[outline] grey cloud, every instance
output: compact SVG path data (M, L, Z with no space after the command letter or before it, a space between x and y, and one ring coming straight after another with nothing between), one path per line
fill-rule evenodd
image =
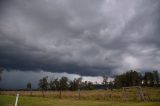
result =
M159 13L160 7L160 2L156 0L136 0L132 1L128 0L121 1L115 0L87 0L83 1L75 0L27 0L23 1L19 0L7 0L1 1L0 20L0 65L8 69L31 70L45 70L53 72L63 72L80 74L85 75L98 75L118 73L123 72L132 68L137 70L158 69L160 61L159 28L160 17Z

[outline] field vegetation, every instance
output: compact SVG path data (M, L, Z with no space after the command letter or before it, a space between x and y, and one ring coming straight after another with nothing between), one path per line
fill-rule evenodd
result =
M124 99L124 93L123 89L115 89L111 90L84 90L80 92L80 99L85 100L116 100L120 101ZM149 87L145 87L141 89L143 90L145 96L147 99L147 101L149 96L150 101L156 101L160 100L160 89L155 87L156 88ZM1 91L1 95L15 96L18 92L20 95L21 96L40 97L43 97L43 95L41 91L32 91L32 95L30 92L31 91ZM129 87L125 92L125 93L127 97L126 101L138 101L140 100L139 93L138 95L139 91L136 87ZM62 98L65 99L78 99L78 91L62 91ZM47 98L59 98L60 91L45 91L44 93L44 97Z
M34 97L20 97L19 99L18 106L159 106L160 104L159 102L141 102L125 101L127 102L119 101L108 101L102 100L104 101L100 100L83 100L67 99L60 99L50 98ZM14 96L0 96L0 106L14 106L15 98Z
M17 106L106 106L110 105L117 106L129 106L127 105L134 106L156 106L160 105L160 90L159 88L155 88L147 87L143 88L144 93L146 98L147 98L146 101L141 101L139 96L138 95L138 91L136 87L131 87L126 90L127 99L123 97L123 93L124 93L123 89L103 90L89 90L81 91L80 94L80 100L78 97L78 91L65 91L61 92L63 97L59 98L59 91L48 91L44 92L44 97L41 91L33 91L31 96L30 91L1 91L0 102L0 106L14 106L15 98L17 93L21 94L20 95L18 104L20 104ZM149 95L149 100L148 98Z

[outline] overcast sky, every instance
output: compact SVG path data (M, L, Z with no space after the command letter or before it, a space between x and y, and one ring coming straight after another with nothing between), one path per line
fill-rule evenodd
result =
M64 73L88 76L97 76L107 74L112 75L116 73L121 73L131 69L137 70L138 72L150 70L159 70L160 66L160 0L1 0L0 3L0 65L9 71L14 72L17 70L28 73L28 70L35 72L40 72L40 70L53 73Z

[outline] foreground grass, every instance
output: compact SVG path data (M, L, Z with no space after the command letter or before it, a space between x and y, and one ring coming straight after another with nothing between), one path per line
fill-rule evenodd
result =
M34 97L28 97L24 96L22 97L20 96L18 104L18 106L160 106L160 102L133 102L129 101L131 102L124 101L126 102L120 101L115 101L99 100L85 100L69 99L62 99L50 98ZM0 98L0 106L14 106L15 98L15 96L11 96L1 95Z
M0 94L0 106L14 106L14 104L16 97L15 98L16 93L19 93L20 95L19 99L18 106L160 106L160 102L152 102L155 101L160 101L160 89L158 88L151 88L147 87L143 88L144 93L150 97L150 102L142 102L137 94L138 94L138 92L136 88L132 87L131 89L127 89L126 95L127 95L126 101L124 101L124 97L122 96L123 92L123 90L122 89L106 90L101 90L85 91L81 91L81 96L79 101L78 98L78 92L76 91L63 91L62 94L62 99L59 99L59 92L57 91L49 91L45 92L45 96L43 99L42 94L42 92L40 91L33 91L31 97L29 91L1 91Z
M113 90L95 90L85 91L81 91L80 96L81 100L98 100L115 101L122 101L123 98L124 100L123 91L122 89L115 89ZM156 101L160 101L160 88L154 88L146 87L142 89L144 90L143 91L146 96L146 100L148 96L150 99L151 100ZM125 93L127 97L126 96L127 101L140 101L140 98L138 94L138 90L134 87L131 87L131 89L127 89L126 93ZM18 92L20 95L21 96L30 96L30 91L1 91L0 94L3 95L15 96ZM76 91L63 91L62 94L62 99L77 99L78 97L78 92ZM48 91L46 92L45 93L45 97L48 98L59 98L59 92L57 91ZM33 91L32 93L32 97L41 97L43 96L41 91Z

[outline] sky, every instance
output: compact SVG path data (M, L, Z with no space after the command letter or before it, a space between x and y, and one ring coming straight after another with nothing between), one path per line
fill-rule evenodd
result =
M22 74L29 78L35 75L37 79L44 74L53 74L61 76L65 73L70 77L72 76L76 77L82 75L87 79L94 80L91 78L102 79L98 76L106 75L113 76L111 75L119 74L131 69L135 70L139 72L154 70L159 70L160 66L160 1L158 0L1 0L0 3L0 66L7 70L3 73L6 78L2 78L0 85L3 86L8 86L12 81L8 83L10 75L20 76ZM21 77L18 79L22 79L25 77Z

